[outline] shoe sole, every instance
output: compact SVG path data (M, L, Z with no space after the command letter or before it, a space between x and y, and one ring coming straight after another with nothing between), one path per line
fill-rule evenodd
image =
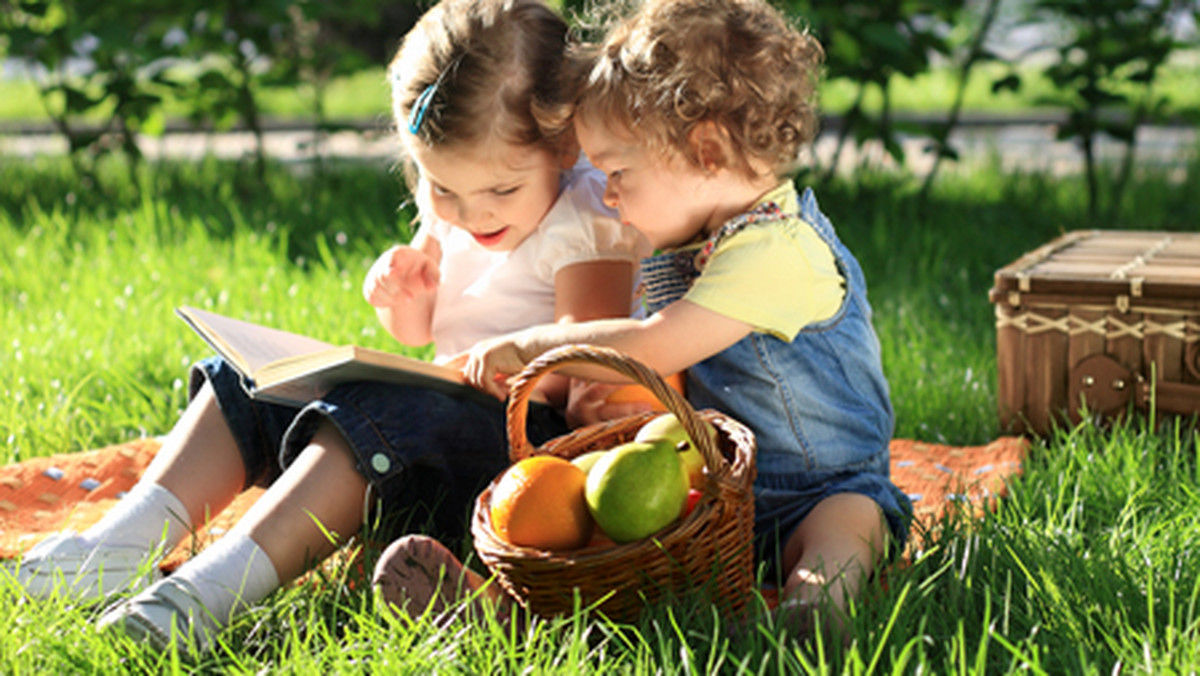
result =
M373 576L373 585L393 611L406 613L413 619L427 612L436 617L442 616L459 598L457 591L466 585L458 583L463 577L463 567L454 555L442 545L431 538L417 537L405 537L392 544L383 554Z
M203 620L197 622L192 619L207 612L194 595L171 578L167 578L137 596L119 603L105 612L97 622L98 630L119 629L135 641L147 643L161 653L176 644L184 654L201 654L207 652L211 646L210 629L196 624L204 625ZM161 622L153 618L152 614L164 614Z

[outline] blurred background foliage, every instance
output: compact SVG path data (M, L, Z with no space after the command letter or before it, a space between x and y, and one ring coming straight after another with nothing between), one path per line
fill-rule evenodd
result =
M1179 87L1164 87L1164 66L1172 63L1196 80L1200 4L1192 0L842 0L835 3L806 0L780 0L780 6L809 28L826 46L826 90L841 91L846 101L837 111L826 106L826 129L837 137L837 151L825 172L832 173L842 148L876 141L900 164L905 160L899 134L918 134L928 139L937 161L924 179L926 191L944 160L957 159L949 134L962 123L965 95L983 79L994 96L1036 86L1038 93L1026 100L1059 111L1058 136L1079 143L1091 189L1090 215L1116 209L1124 181L1120 176L1099 195L1093 147L1103 134L1126 144L1125 175L1132 165L1135 136L1140 125L1168 121L1195 125L1200 118L1196 99L1179 100ZM203 129L244 128L259 140L253 161L262 175L264 105L274 91L287 90L302 96L303 119L318 133L337 129L342 118L329 114L331 85L364 72L378 73L428 2L413 0L140 0L0 0L0 55L32 76L25 96L38 99L39 116L64 137L78 172L88 174L99 156L116 151L138 160L138 135L163 135L169 119ZM894 83L901 78L916 82L936 72L938 87L950 89L944 110L925 111L919 120L896 114ZM562 0L556 4L571 17L587 11L593 0ZM380 102L387 100L380 81Z

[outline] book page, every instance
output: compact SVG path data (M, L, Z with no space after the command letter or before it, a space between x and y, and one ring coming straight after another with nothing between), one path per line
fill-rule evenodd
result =
M396 377L405 378L405 374L448 381L458 386L465 386L465 379L459 371L404 355L355 346L341 346L312 353L290 357L273 362L257 372L257 385L261 388L268 388L276 383L325 372L347 373L351 371L362 376L353 379L364 380L389 380ZM382 378L367 377L373 374L386 375ZM399 375L388 375L389 371L398 371Z
M346 383L361 381L383 382L440 391L447 394L502 407L502 402L464 383L462 376L458 371L401 355L352 346L344 346L305 358L290 359L274 363L261 372L253 394L254 398L298 406L323 396L336 386Z
M246 375L252 377L265 365L279 360L330 350L334 345L313 338L240 320L186 306L176 310L215 350L236 366Z
M322 396L337 385L359 381L386 382L437 390L456 396L502 405L494 398L466 384L462 375L458 370L400 354L354 346L336 346L308 337L188 307L180 307L176 312L219 353L252 381L250 393L253 398L296 406L301 406Z

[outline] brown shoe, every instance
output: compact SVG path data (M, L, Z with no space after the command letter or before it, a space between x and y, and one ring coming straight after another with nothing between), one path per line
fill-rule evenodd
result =
M394 613L407 615L414 620L428 612L438 626L447 624L464 611L478 613L486 602L496 606L496 617L505 623L511 615L512 599L495 585L462 564L452 552L434 538L421 535L409 535L400 538L387 547L376 564L372 582L377 594Z

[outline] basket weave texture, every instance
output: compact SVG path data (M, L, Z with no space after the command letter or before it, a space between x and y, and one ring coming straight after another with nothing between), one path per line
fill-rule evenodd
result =
M645 539L618 545L598 545L562 553L511 545L497 537L490 523L490 498L497 482L493 481L477 498L471 525L476 552L501 584L524 607L541 616L571 613L578 607L594 609L617 621L633 621L646 606L697 592L708 594L729 614L743 611L754 583L753 554L755 443L753 435L743 424L714 410L695 411L680 394L666 384L654 371L618 351L589 345L570 345L551 350L529 364L513 383L506 416L510 459L514 462L535 455L554 455L568 460L593 450L608 449L633 439L640 427L658 414L651 412L585 426L534 449L525 435L528 401L539 378L553 370L571 364L595 364L617 372L648 388L683 424L706 462L707 473L700 501L689 515ZM718 432L716 445L703 431L702 421L708 421Z

